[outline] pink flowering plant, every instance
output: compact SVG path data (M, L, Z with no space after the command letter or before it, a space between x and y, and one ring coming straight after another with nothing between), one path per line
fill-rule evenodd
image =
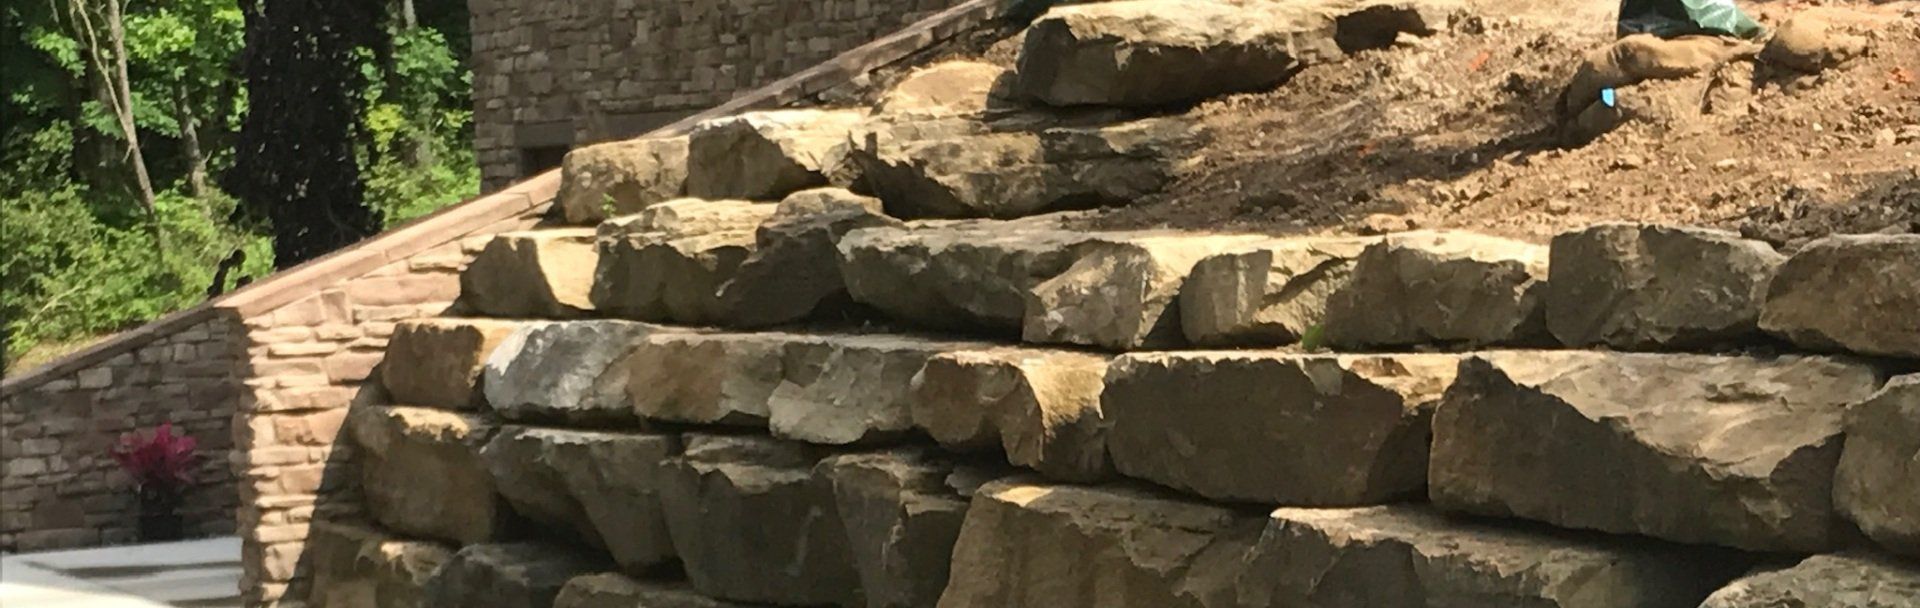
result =
M136 431L122 435L110 453L123 470L134 480L143 496L156 497L176 497L183 493L192 482L192 472L197 459L197 441L192 437L181 434L176 435L170 422L158 426L150 437Z

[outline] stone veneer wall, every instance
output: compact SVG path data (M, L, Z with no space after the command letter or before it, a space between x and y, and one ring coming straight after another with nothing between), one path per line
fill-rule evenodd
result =
M586 0L574 2L512 2L504 0L470 1L473 37L475 144L486 190L498 188L559 159L526 157L527 150L552 150L634 136L724 102L743 92L792 74L961 2L957 0Z
M7 393L0 405L0 463L0 551L19 552L131 542L136 538L138 502L130 481L107 453L121 435L171 421L178 431L196 438L204 458L181 511L190 536L208 536L233 533L234 477L224 455L232 444L229 428L234 405L240 393L235 375L246 359L240 341L243 331L231 318L213 317L186 325L87 367L60 374L26 390Z

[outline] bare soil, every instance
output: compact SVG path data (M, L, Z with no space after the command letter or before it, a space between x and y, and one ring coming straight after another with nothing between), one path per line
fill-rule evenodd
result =
M1184 112L1202 127L1202 144L1163 194L1094 219L1100 229L1164 227L1273 232L1365 233L1413 228L1464 228L1538 241L1568 229L1608 220L1665 222L1733 229L1789 247L1828 233L1920 232L1920 12L1914 2L1746 3L1748 9L1771 28L1798 12L1814 11L1869 41L1867 56L1810 76L1758 62L1740 62L1698 82L1652 83L1620 90L1620 95L1693 94L1671 119L1630 123L1585 145L1568 148L1556 130L1556 98L1585 53L1612 41L1611 2L1483 0L1446 33L1358 54L1343 62L1309 67L1275 91L1217 99Z

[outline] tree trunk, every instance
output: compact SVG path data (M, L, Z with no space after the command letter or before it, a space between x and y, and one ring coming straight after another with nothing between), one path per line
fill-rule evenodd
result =
M114 108L125 136L130 160L134 170L141 203L147 213L151 231L158 242L161 237L155 202L155 195L140 146L133 111L121 5L122 0L106 0L109 41L112 46L115 77L114 92L118 100Z
M182 82L177 85L175 92L176 113L180 131L183 153L186 157L189 165L188 184L191 195L196 198L203 198L208 195L207 176L207 162L200 145L197 120L194 115L186 83Z

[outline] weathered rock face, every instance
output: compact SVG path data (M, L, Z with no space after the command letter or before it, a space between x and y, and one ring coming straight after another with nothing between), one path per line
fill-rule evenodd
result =
M1495 237L1455 232L1417 232L1394 235L1367 248L1358 258L1349 284L1330 299L1324 334L1330 344L1345 347L1383 347L1441 343L1467 345L1522 344L1542 341L1545 337L1543 301L1548 259L1547 248Z
M668 460L662 495L671 534L693 587L707 596L734 601L802 605L829 604L858 601L859 580L831 496L815 483L812 472L821 456L809 446L762 437L687 435L684 455Z
M1324 324L1330 298L1349 282L1357 256L1376 239L1346 238L1286 239L1252 248L1213 255L1197 263L1181 288L1178 303L1182 330L1189 343L1201 346L1282 345L1294 343Z
M858 110L806 110L752 112L708 121L696 126L690 134L688 157L687 193L702 198L737 198L753 200L775 200L797 190L826 185L824 173L832 148L846 140L850 132L865 116Z
M882 96L875 107L875 114L919 116L947 116L979 114L1009 93L1003 89L1010 72L1004 68L988 63L973 61L946 61L917 70L905 78Z
M1760 321L1761 327L1807 348L1842 349L1868 354L1920 358L1920 316L1913 313L1920 308L1920 235L1890 236L1834 236L1809 244L1782 266L1770 286Z
M1391 607L1537 606L1563 608L1693 608L1709 593L1744 569L1744 560L1707 559L1682 547L1611 541L1598 537L1541 534L1447 519L1423 506L1387 506L1349 509L1278 509L1248 557L1247 572L1238 586L1241 605L1249 608L1374 606Z
M605 565L565 548L535 543L469 544L433 574L426 587L426 603L430 606L483 606L503 608L550 608L564 585L574 577L602 570Z
M1850 409L1847 415L1845 444L1836 476L1834 497L1837 507L1868 536L1891 551L1920 557L1920 493L1913 490L1920 485L1920 420L1920 374L1893 379L1880 393Z
M1783 606L1869 608L1901 608L1920 604L1920 570L1911 563L1867 553L1844 553L1809 557L1794 566L1760 571L1735 581L1706 599L1698 608L1770 608Z
M1109 372L1102 408L1111 422L1106 444L1118 472L1219 500L1306 505L1358 505L1390 501L1418 493L1425 484L1430 419L1436 403L1453 379L1460 358L1452 355L1343 356L1246 352L1230 353L1133 354L1118 359Z
M769 413L767 401L783 377L784 342L761 334L656 334L643 341L618 364L628 375L626 396L636 413L647 419L681 423L765 426Z
M453 556L454 550L434 542L401 540L371 529L345 523L317 521L310 528L306 554L311 567L313 592L308 602L319 608L422 608L424 586L431 573Z
M814 189L793 194L783 201L774 216L756 230L754 252L741 263L734 275L718 288L718 299L727 325L741 327L761 327L802 320L822 310L850 304L840 269L837 245L844 235L856 229L902 225L880 212L881 201L839 189Z
M942 608L1145 608L1224 607L1236 605L1232 584L1239 575L1240 559L1256 535L1260 520L1223 508L1168 499L1152 493L1130 489L1036 485L1016 480L990 482L976 491L956 545L949 584L938 605Z
M1832 504L1834 469L1840 455L1841 422L1846 406L1872 395L1880 382L1871 367L1823 358L1756 359L1735 357L1574 352L1537 352L1468 359L1435 416L1429 479L1432 502L1445 509L1485 515L1523 517L1570 528L1641 534L1680 542L1714 544L1756 550L1817 552L1833 546L1842 523Z
M1105 421L1100 402L1109 358L1069 351L1012 348L944 353L929 359L914 380L911 411L914 424L950 450L1003 449L1009 463L1037 470L1048 478L1087 483L1112 476L1107 457Z
M458 409L474 409L483 406L481 393L477 388L483 364L492 351L520 325L514 322L482 319L426 319L397 322L388 344L386 357L381 367L381 379L392 401L403 404Z
M579 576L568 581L554 601L553 608L748 608L744 605L712 599L679 585L637 581L621 575L608 573Z
M572 318L582 316L593 310L589 295L598 258L592 229L565 229L504 233L494 237L461 274L461 302L481 315L510 318Z
M685 199L653 206L634 216L617 218L599 226L597 245L600 256L591 298L597 309L609 315L632 319L704 324L718 320L724 313L717 292L754 250L754 230L776 213L776 205L732 200L712 201Z
M681 197L686 188L688 148L688 137L638 139L592 145L570 151L562 162L562 179L557 201L567 222L575 224L593 224L608 217L635 213L651 205Z
M774 435L819 444L842 445L897 436L911 429L912 379L932 356L952 349L985 348L985 344L944 342L892 335L803 336L791 334L765 334L770 339L784 341L781 380L768 397L769 425Z
M368 510L381 525L404 534L465 544L493 539L501 526L493 481L478 453L495 429L492 423L478 416L425 408L365 406L352 410L347 426L355 444Z
M1078 259L1064 272L1035 286L1029 294L1022 335L1026 342L1079 344L1120 351L1176 345L1183 339L1177 310L1173 307L1189 271L1202 259L1220 251L1265 239L1254 235L1129 234L1077 246Z
M1019 57L1017 91L1051 105L1161 106L1278 85L1305 65L1341 57L1333 17L1317 4L1237 3L1202 1L1137 0L1056 7L1031 24Z
M484 367L484 391L493 410L510 421L555 422L571 425L633 425L639 420L625 398L630 368L616 364L649 335L677 330L624 321L595 320L528 324L512 334L495 349Z
M1728 232L1637 224L1604 224L1557 236L1552 243L1546 303L1547 327L1561 343L1571 346L1607 345L1624 349L1707 346L1756 336L1760 306L1774 271L1786 259L1765 243L1744 239Z
M679 452L678 436L506 427L482 452L501 492L518 513L553 529L570 530L587 544L605 548L625 571L642 575L675 557L660 500L664 461Z
M1174 164L1189 146L1199 126L1178 118L1158 118L1104 126L1058 126L1029 129L983 128L977 125L935 126L879 122L865 127L845 150L840 171L852 173L851 181L884 200L889 214L903 218L1020 218L1049 212L1128 204L1171 183Z
M930 328L985 330L1008 335L1017 332L1025 315L1027 294L1038 284L1066 270L1076 258L1071 246L1091 239L1089 234L1062 229L1053 217L1013 222L970 222L923 224L904 229L880 228L852 231L839 244L843 273L853 299L872 306L894 318Z
M753 230L778 212L778 205L766 203L729 199L713 200L685 198L664 202L647 208L635 214L611 219L596 228L596 235L602 240L629 237L651 238L656 240Z
M860 578L867 606L871 608L910 608L936 605L946 586L952 552L974 488L963 484L974 475L956 474L954 464L926 450L903 449L885 452L834 456L822 461L816 473L830 485Z

